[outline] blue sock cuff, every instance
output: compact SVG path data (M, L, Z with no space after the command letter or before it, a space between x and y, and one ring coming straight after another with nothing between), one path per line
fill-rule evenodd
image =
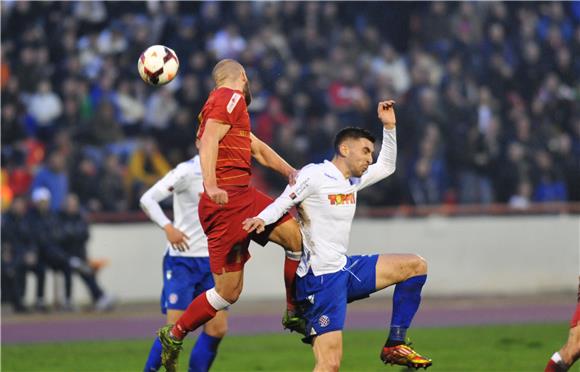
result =
M204 332L201 332L190 355L189 366L188 372L207 372L210 368L216 356L218 347L221 340L221 338L214 337L209 335Z
M217 350L218 346L222 339L217 337L211 336L206 333L202 331L199 336L198 338L198 342L201 342L206 345L209 350L213 351Z
M420 275L409 278L401 283L397 284L397 286L401 286L402 285L405 287L413 287L417 286L421 287L425 284L427 279L427 275L425 273L424 275Z

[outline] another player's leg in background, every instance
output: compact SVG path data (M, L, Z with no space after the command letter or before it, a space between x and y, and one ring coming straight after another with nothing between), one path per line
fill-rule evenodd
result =
M298 223L293 218L273 228L269 236L269 240L285 248L284 274L284 278L286 293L287 310L283 320L283 324L285 328L299 332L304 334L305 322L296 316L295 292L296 284L296 271L299 265L302 253L302 238Z
M313 346L313 351L315 359L315 366L313 370L315 372L339 371L342 355L342 331L332 331L313 338L312 344Z
M215 317L204 325L203 331L199 336L190 354L189 365L188 372L207 372L210 368L217 354L217 350L220 343L227 331L227 310L221 310L217 312Z
M387 254L379 256L376 266L376 287L377 291L392 285L396 283L393 299L392 315L389 335L381 353L381 358L385 363L400 364L416 367L426 367L431 365L431 360L421 356L405 344L406 333L420 305L422 287L426 281L427 275L427 262L418 255L408 254Z

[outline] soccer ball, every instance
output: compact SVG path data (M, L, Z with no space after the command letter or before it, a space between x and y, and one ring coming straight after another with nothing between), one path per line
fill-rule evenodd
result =
M142 53L138 61L138 70L141 77L148 84L156 86L160 85L164 85L172 81L175 77L178 71L179 63L177 56L173 50L163 45L153 45Z

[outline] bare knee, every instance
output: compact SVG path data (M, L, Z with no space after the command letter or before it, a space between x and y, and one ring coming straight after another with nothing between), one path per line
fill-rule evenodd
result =
M339 370L342 356L342 335L340 331L333 331L316 337L313 341L313 350L316 362L314 371L325 372L333 372Z
M301 252L302 250L302 237L299 226L298 225L294 220L292 225L289 230L290 232L288 235L288 247L285 247L286 250L289 250L293 252Z
M219 295L230 304L236 303L241 294L241 288L217 288L216 286L216 290Z
M339 371L340 365L340 355L337 355L333 353L317 360L315 366L314 371L319 372L335 372Z
M226 282L228 283L216 283L215 289L218 294L225 300L230 304L235 303L239 298L241 294L242 290L242 283L232 283Z
M426 275L428 270L428 266L427 262L422 256L418 255L414 255L413 261L412 265L414 273L412 276L421 275Z
M334 372L339 371L340 363L336 364L330 363L317 362L313 371L316 372Z
M285 250L295 252L302 252L302 237L298 223L293 218L280 225L275 228L269 236L269 240L273 242L282 246Z

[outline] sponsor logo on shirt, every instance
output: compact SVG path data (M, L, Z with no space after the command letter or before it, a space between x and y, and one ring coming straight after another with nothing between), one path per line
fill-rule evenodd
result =
M304 180L299 184L297 185L295 191L290 194L290 198L293 199L294 199L300 194L307 188L308 188L310 179L308 178ZM294 195L294 197L291 196Z
M242 96L238 93L233 93L233 94L227 106L227 112L231 114L241 97Z
M328 199L329 199L331 205L341 205L356 204L356 197L354 193L353 191L353 193L345 194L332 194L328 195Z

